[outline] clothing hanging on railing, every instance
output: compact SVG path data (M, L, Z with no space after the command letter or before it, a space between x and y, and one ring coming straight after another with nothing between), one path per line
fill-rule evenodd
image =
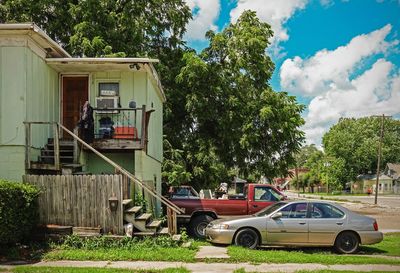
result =
M94 126L93 109L90 105L88 101L87 100L82 108L80 120L78 124L81 130L83 140L87 143L92 143L94 138Z

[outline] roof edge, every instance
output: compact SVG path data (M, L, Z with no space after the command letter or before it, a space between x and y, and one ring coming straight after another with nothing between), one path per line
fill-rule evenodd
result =
M7 24L0 24L0 30L29 30L35 33L53 47L53 49L57 51L61 56L70 57L72 56L66 51L55 41L46 34L40 27L33 23L13 23L9 24L5 23Z

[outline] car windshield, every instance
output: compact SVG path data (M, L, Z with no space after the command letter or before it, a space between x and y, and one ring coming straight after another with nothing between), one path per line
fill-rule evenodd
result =
M270 206L269 206L262 210L254 214L255 216L259 217L263 216L268 215L278 209L287 204L286 202L279 202L274 204Z

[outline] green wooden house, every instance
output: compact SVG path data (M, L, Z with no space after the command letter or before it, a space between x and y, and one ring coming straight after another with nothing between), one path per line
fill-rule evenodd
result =
M126 170L160 198L161 188L161 164L163 159L162 136L163 105L165 96L156 71L153 66L158 60L146 58L73 58L59 45L34 24L0 24L0 178L21 181L24 175L70 176L89 175L108 175L121 173L121 169ZM88 143L89 147L77 139L83 139L82 130L77 127L82 114L82 108L87 100L93 108L93 140ZM124 183L123 198L131 198L133 185ZM119 166L118 168L107 163L97 152ZM160 209L160 202L156 202L156 210Z

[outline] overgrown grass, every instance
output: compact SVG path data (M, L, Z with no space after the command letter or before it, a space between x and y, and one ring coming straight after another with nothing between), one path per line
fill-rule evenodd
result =
M70 236L60 245L52 245L52 250L44 254L43 258L46 260L108 260L112 261L123 260L132 261L136 260L153 261L174 261L193 262L198 246L195 244L188 248L181 247L178 242L174 241L169 237L161 237L140 239L134 238L124 238L120 240L114 240L104 237L87 238L83 239L75 236Z
M384 235L384 240L381 242L377 244L369 246L362 246L360 250L361 253L370 254L378 254L392 256L400 256L400 233L389 233Z
M270 248L255 250L251 250L233 246L228 247L228 253L231 257L229 261L236 262L273 263L309 263L332 264L400 264L400 259L393 259L381 257L372 257L362 256L366 254L371 255L376 254L390 256L400 256L400 233L392 233L384 236L384 240L378 244L370 246L362 246L358 255L341 255L334 253L330 248L312 248L282 249Z
M101 268L86 268L64 267L44 267L24 266L20 266L22 267L17 267L12 270L12 272L19 273L187 273L191 272L184 268L169 268L161 270L143 270L123 269Z
M296 271L296 273L355 273L360 271L352 271L326 270L316 270L312 271L304 270L298 270L300 271ZM251 271L247 271L243 268L241 268L236 270L232 273L259 273L257 272ZM379 273L388 273L385 271L370 271L368 272Z
M395 265L400 264L400 259L389 259L381 257L368 257L360 255L338 255L326 249L292 249L288 250L272 249L251 250L235 246L230 246L228 249L228 253L230 257L229 261L234 262L273 263L316 263L329 265L332 264L393 264Z

